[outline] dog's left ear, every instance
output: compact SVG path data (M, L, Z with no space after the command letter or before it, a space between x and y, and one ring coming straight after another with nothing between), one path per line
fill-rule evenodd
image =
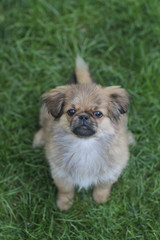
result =
M62 114L62 110L64 103L65 97L65 93L68 87L69 86L62 86L51 90L51 91L48 92L43 94L42 97L43 101L45 104L47 108L49 113L51 113L54 118L59 118Z
M116 122L120 119L120 115L123 114L125 114L127 112L129 103L129 96L128 92L124 89L118 86L112 86L114 87L109 87L105 88L105 91L107 95L107 103L108 115L110 119L114 122Z

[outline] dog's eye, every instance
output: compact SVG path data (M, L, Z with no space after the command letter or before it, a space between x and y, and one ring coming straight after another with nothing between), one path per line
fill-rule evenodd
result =
M102 112L98 111L96 111L93 113L96 118L101 118L103 116Z
M75 109L71 109L67 111L67 113L69 116L73 116L75 114L76 110Z

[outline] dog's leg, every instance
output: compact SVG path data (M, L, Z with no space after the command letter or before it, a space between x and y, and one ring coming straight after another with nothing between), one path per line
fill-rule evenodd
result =
M99 184L94 187L93 192L93 199L99 204L103 203L107 201L110 194L111 189L112 185L113 184L107 183L105 184Z
M136 141L135 140L133 133L131 131L127 131L128 144L130 145L134 145Z
M44 131L42 127L34 136L33 141L33 147L43 147L45 143L44 138Z
M67 182L66 179L54 179L56 185L58 189L57 200L57 205L60 210L67 210L72 207L73 202L74 192L74 186L70 183Z
M33 142L33 147L43 147L45 144L45 137L46 131L48 127L48 122L49 124L50 119L52 119L51 115L49 114L47 109L45 105L42 105L41 109L40 110L40 114L39 119L40 117L40 123L41 129L34 135Z

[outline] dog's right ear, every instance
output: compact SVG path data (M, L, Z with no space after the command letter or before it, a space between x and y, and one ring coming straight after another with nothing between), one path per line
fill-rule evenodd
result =
M48 92L43 94L42 97L43 101L45 104L47 108L49 113L51 113L54 118L59 118L62 114L62 110L64 103L65 95L66 89L67 91L68 86L60 86L62 87L58 87Z

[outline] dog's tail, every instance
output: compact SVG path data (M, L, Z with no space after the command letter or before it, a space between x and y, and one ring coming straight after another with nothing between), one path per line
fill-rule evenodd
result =
M81 84L86 83L84 84L92 83L92 78L91 78L89 69L87 63L79 56L77 56L76 61L75 71L75 75L74 77L75 83Z

